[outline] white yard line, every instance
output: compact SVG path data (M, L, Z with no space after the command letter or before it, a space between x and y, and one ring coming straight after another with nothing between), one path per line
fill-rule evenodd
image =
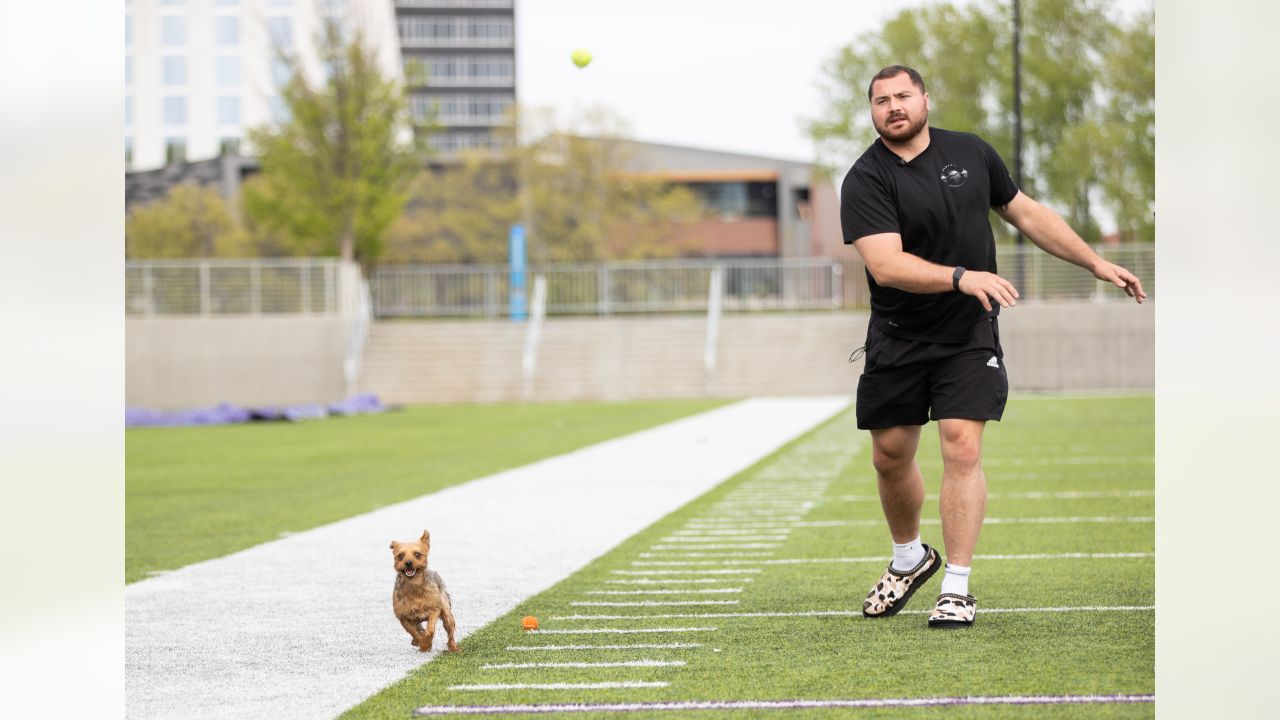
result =
M607 634L636 634L714 632L719 629L715 627L664 627L660 628L600 628L560 629L543 629L528 631L528 635L584 635Z
M683 613L624 615L575 615L549 616L550 620L576 621L581 620L618 620L647 621L657 619L708 619L755 618L862 617L862 610L822 610L786 612ZM986 608L979 605L978 613L1039 613L1092 612L1129 612L1154 610L1154 605L1128 606L1078 606L1011 608ZM931 609L903 610L899 614L929 614Z
M576 690L661 688L668 687L671 683L656 681L623 681L621 682L572 683L552 683L482 684L469 684L449 686L448 690L457 691L493 691L516 690Z
M586 591L584 595L603 595L616 596L639 595L677 595L700 594L731 594L743 592L743 588L733 588L695 589L671 590L604 590Z
M645 578L620 580L605 580L604 584L649 585L699 584L728 583L742 582L746 583L753 582L755 578L745 577L740 578L730 577L728 578L705 578L683 579L668 579L664 578L656 579Z
M429 705L416 708L414 716L538 714L569 713L642 713L654 718L673 711L725 711L890 708L945 707L976 705L1032 706L1055 705L1138 704L1155 703L1155 696L1151 694L1118 694L1112 695L979 696L906 698L799 699L774 700L641 702L621 703L526 704L490 705Z
M782 524L756 524L738 525L712 535L701 535L691 534L698 529L676 532L683 533L661 538L658 542L671 543L708 543L735 539L729 532L740 534L759 541L785 541L789 536L781 533L788 533L795 528L847 527L864 527L881 525L884 521L876 520L845 520L799 521ZM1021 518L986 518L983 522L991 524L1041 523L1134 522L1153 522L1153 516L1096 516L1092 517L1043 517ZM939 524L941 520L925 518L921 522L925 524Z
M485 670L574 668L582 669L599 668L607 668L666 667L677 667L687 665L687 661L678 660L670 661L643 659L644 660L588 662L549 662L527 663L507 663L485 664L480 667Z
M635 644L611 644L607 645L585 644L518 646L507 646L505 650L514 652L527 651L546 651L550 652L567 651L609 650L662 649L692 649L702 647L702 643L668 643L664 644L650 643L639 643Z
M717 543L716 547L734 547L769 542L779 543L788 540L788 535L772 535L762 536L757 533L745 538L714 536L668 536L658 539L659 543L675 545L704 546Z
M644 552L638 553L638 556L644 558L662 558L685 557L711 558L720 557L745 558L752 557L771 557L775 555L777 551L755 551L751 552L668 552L660 553Z
M701 561L632 561L632 566L666 567L709 566L723 566L744 563L755 565L785 565L808 564L853 563L886 563L891 557L881 556L815 558L780 558L772 559ZM1153 552L1119 552L1117 553L1072 553L1042 554L979 554L974 556L975 560L1015 560L1102 559L1149 558L1154 557Z
M711 544L696 546L704 549L760 549L777 548L780 544L778 541L771 543L739 543L735 544L731 543ZM657 544L650 546L649 550L685 550L695 546L689 544L677 543L675 544Z
M987 494L988 500L1023 499L1093 499L1135 497L1154 497L1154 490L1111 490L1109 491L1037 491L1004 493L996 492ZM829 498L832 502L879 502L879 495L846 495ZM925 496L926 500L938 500L940 496L934 492Z
M757 526L737 526L730 528L713 527L707 528L686 526L687 529L674 531L671 537L686 538L715 538L722 539L737 536L761 537L760 529L764 529ZM790 533L790 528L774 525L769 534L779 534L781 539L785 539L786 535Z
M759 568L742 568L730 570L694 570L690 571L674 570L665 571L643 570L611 570L610 574L647 576L656 575L685 575L689 574L706 575L740 574L747 573L759 573L763 571Z
M687 601L574 601L569 604L576 607L652 607L675 606L713 606L738 605L740 601L736 600L691 600Z
M1008 524L1073 524L1096 523L1154 523L1154 516L1067 516L1063 517L984 518L983 525ZM878 527L883 526L885 521L881 519L863 520L844 521L844 527ZM924 518L920 521L922 525L941 525L941 520L937 518Z
M415 650L393 615L390 601L393 579L388 542L417 538L425 526L432 534L431 566L447 581L463 638L570 574L847 407L849 398L755 398L505 472L128 585L125 589L126 620L125 655L126 713L131 719L310 718L335 716L432 658ZM520 555L532 537L537 539L536 563Z

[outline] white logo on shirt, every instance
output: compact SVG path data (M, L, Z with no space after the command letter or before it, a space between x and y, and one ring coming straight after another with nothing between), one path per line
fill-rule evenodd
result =
M997 358L993 356L986 364L988 366L994 368L999 368Z
M948 164L942 170L940 177L941 181L950 187L955 188L961 187L965 182L968 176L967 170L959 167L954 164Z

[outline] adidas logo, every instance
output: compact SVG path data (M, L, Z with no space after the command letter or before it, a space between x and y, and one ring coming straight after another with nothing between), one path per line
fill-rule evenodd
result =
M999 365L996 357L993 356L986 364L987 366L998 369Z

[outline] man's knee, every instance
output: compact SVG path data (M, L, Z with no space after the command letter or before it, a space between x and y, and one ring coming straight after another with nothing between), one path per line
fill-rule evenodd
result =
M940 439L943 461L946 466L959 470L967 470L979 467L981 463L982 443L982 425L958 424L944 425L940 431Z

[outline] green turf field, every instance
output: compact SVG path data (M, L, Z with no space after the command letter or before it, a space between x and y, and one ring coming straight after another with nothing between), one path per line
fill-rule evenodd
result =
M1018 398L1011 401L1004 419L987 430L986 461L990 499L970 588L980 601L977 623L967 630L929 630L925 620L942 575L934 576L898 617L867 621L860 616L862 599L889 559L889 539L877 501L867 434L856 431L850 410L683 508L462 642L462 654L441 656L342 716L346 718L407 718L419 706L971 697L1148 695L1154 693L1154 402L1151 397L1117 398ZM667 718L903 718L1122 718L1154 716L1152 702L1049 706L975 705L927 708L643 711L633 715ZM936 496L940 468L935 425L928 426L919 452L928 490L922 539L940 545ZM639 683L639 687L544 689L510 686ZM542 621L539 633L520 631L520 617L531 614ZM559 717L590 718L619 715L588 711Z
M412 407L400 412L291 424L278 423L186 428L141 428L126 432L126 583L144 579L147 574L229 554L279 537L281 533L302 531L454 485L723 405L723 400L684 400L615 403L515 404Z

